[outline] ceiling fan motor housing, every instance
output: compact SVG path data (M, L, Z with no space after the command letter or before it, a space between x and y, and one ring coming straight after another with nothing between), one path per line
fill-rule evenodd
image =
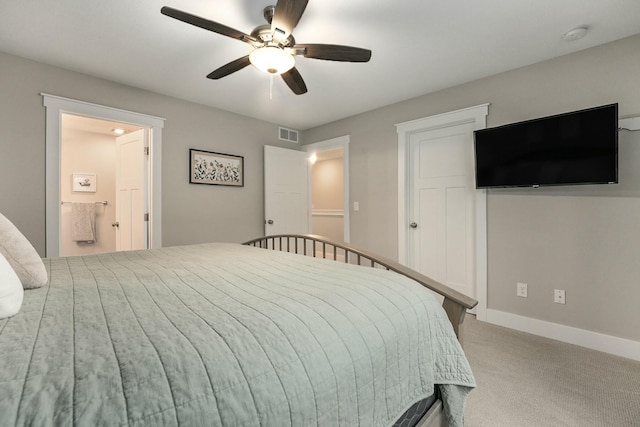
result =
M262 41L266 45L271 45L277 46L273 38L273 34L271 30L271 26L267 25L262 25L257 27L251 32L251 36L257 39ZM280 41L278 46L285 47L295 46L295 40L293 35L289 35L286 39Z

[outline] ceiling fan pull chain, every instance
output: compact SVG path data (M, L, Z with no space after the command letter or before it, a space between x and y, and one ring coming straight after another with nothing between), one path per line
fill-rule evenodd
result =
M269 75L270 83L270 89L269 87L270 95L270 100L272 100L273 84L273 74L271 74Z

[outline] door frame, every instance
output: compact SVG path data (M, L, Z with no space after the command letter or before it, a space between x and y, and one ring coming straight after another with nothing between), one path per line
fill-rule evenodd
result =
M45 149L45 203L46 257L55 257L60 255L60 211L61 207L60 190L61 132L61 122L63 113L131 124L149 128L150 135L149 142L149 172L147 177L149 217L149 248L158 248L162 246L161 213L161 190L162 130L164 126L164 118L134 112L44 93L41 94L46 112Z
M350 205L349 182L350 171L349 168L349 153L350 135L345 135L339 137L310 144L304 145L303 148L308 153L327 150L335 148L343 148L343 227L344 231L343 236L344 243L350 243ZM309 211L311 217L312 208L311 204L312 196L312 188L311 173L309 173ZM310 216L310 225L312 220Z
M416 133L464 124L472 124L473 130L485 129L489 103L396 124L396 129L398 136L398 261L406 266L408 261L409 245L408 230L409 224L410 180L411 163L410 154L410 136ZM486 190L476 190L475 195L475 279L478 304L476 313L479 320L486 320L487 296L487 215ZM472 169L469 174L475 175Z

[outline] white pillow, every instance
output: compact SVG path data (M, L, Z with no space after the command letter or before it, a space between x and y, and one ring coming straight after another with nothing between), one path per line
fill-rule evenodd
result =
M22 233L4 216L0 213L0 253L4 256L20 279L22 286L26 289L37 288L45 285L48 281L47 272L43 262L36 250Z
M18 313L23 302L24 290L20 280L4 256L0 253L0 320L14 315Z

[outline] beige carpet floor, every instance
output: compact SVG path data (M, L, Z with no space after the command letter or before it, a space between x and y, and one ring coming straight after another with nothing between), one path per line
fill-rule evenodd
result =
M463 325L461 335L463 346L475 375L478 387L470 394L465 411L465 427L496 426L581 426L631 426L640 427L640 362L477 321L473 316L467 316Z

